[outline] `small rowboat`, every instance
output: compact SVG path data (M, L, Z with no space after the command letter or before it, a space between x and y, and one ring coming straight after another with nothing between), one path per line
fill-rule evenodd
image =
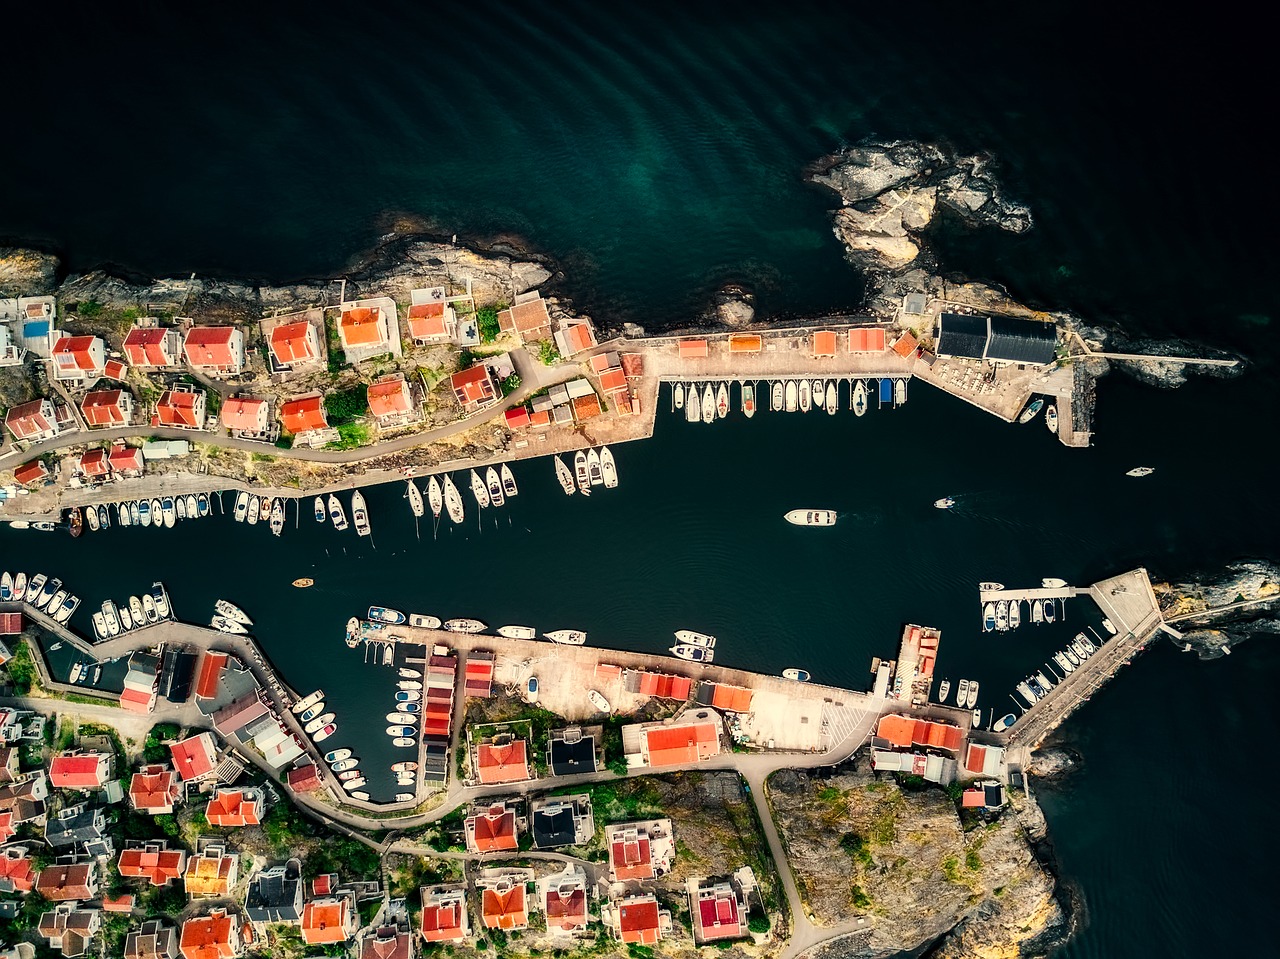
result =
M482 632L488 627L484 623L478 620L466 618L457 618L448 620L443 623L443 629L447 631L470 633L477 633Z
M782 676L786 679L799 682L808 682L810 678L810 673L805 670L797 668L788 668L783 671Z
M532 627L515 625L505 625L497 629L498 635L511 639L535 639L537 634L536 630Z
M592 689L588 691L588 700L596 709L602 712L609 713L611 709L610 705L606 698L596 690Z
M292 586L299 588L306 588L314 585L315 581L311 578L304 577L296 579L292 582Z

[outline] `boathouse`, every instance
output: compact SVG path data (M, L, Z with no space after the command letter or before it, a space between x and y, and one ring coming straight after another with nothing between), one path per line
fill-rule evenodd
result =
M939 357L981 360L996 365L1045 366L1055 361L1057 345L1057 329L1053 323L1005 316L988 317L943 312L938 319L935 351Z

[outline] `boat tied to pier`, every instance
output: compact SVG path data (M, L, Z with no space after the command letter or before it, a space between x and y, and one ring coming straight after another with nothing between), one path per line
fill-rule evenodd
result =
M754 416L756 409L755 388L754 384L748 383L743 383L740 388L741 394L741 403L742 411L745 417L750 418Z
M447 474L444 479L444 486L443 491L445 507L452 522L459 524L463 522L465 515L464 505L460 494L456 486Z
M490 507L490 498L488 488L479 474L475 469L471 469L469 476L470 488L477 503L481 509Z
M291 709L294 714L300 715L316 704L324 701L325 695L323 689L318 690L294 703Z
M562 629L548 632L543 635L552 642L564 645L583 645L586 643L587 635L585 631L569 629Z
M326 518L326 513L322 496L316 496L314 500L314 511L315 521L322 524Z
M786 412L795 412L798 408L798 389L796 381L792 380L788 380L785 385L784 391L785 395L784 408Z
M772 383L770 396L771 398L771 409L774 411L782 411L784 407L784 385L779 381Z
M280 536L282 532L284 524L284 508L283 501L278 497L273 500L270 517L270 528L273 535Z
M568 468L559 455L553 456L557 479L566 495L572 495L576 488L572 471Z
M213 616L209 625L215 629L229 634L248 635L248 629L241 623L226 618L221 616Z
M488 627L484 623L478 620L469 618L455 618L446 621L442 624L442 628L447 631L469 633L479 633L484 631Z
M1031 401L1018 417L1018 423L1024 425L1030 422L1040 411L1044 404L1043 399L1037 397Z
M707 383L703 393L701 405L702 420L704 424L709 424L714 421L716 414L716 401L712 385Z
M442 624L438 617L423 614L411 613L409 616L409 624L415 628L436 629L440 629ZM414 674L414 678L417 678L421 675L415 670L408 670ZM401 676L406 675L406 670L401 670Z
M391 625L399 625L405 623L407 618L403 612L394 609L378 606L371 606L368 610L368 618L373 621L384 623Z
M339 531L347 530L349 524L342 506L336 495L331 493L328 499L329 513L335 529Z
M784 519L792 525L805 526L835 526L837 518L836 511L823 509L813 510L796 509L785 514Z
M500 507L504 505L505 501L505 497L502 485L497 471L493 466L489 466L486 471L485 478L485 484L487 488L491 502L494 507Z
M500 465L500 476L504 493L508 498L518 496L518 488L512 471L510 467L506 462Z
M783 670L782 677L785 679L798 682L808 682L812 675L806 670L798 668L788 668Z
M951 685L949 679L944 679L940 682L938 703L945 703L950 693Z
M1056 435L1058 432L1058 412L1055 404L1050 404L1047 409L1045 415L1045 422L1048 429Z
M860 416L865 415L868 405L868 400L867 389L864 381L860 379L855 383L851 402L855 415Z
M429 478L427 490L427 501L435 520L439 521L443 507L443 496L440 484L436 476L433 475Z
M674 632L676 638L678 643L692 645L710 649L715 647L717 641L715 636L687 629L682 629Z
M371 533L371 527L369 522L365 500L359 489L352 491L351 505L352 509L352 521L359 536L368 537Z
M717 390L716 409L718 417L722 419L726 418L730 407L728 388L725 382L721 382Z
M600 457L598 452L594 449L587 450L587 470L589 481L591 486L596 486L603 485L604 480Z
M422 518L425 514L425 506L421 492L411 477L406 482L406 497L408 498L412 513L417 518Z
M993 732L1002 732L1010 728L1016 723L1017 718L1014 713L1009 713L996 720L992 727Z
M498 628L496 631L498 635L506 638L528 640L535 639L537 635L537 631L532 627L517 625L505 625Z
M607 488L616 488L618 485L618 479L616 466L613 455L607 446L603 446L600 452L600 462L604 485Z
M219 615L235 622L240 623L246 626L252 626L252 620L238 607L228 601L220 599L215 602L215 612Z
M687 644L676 644L669 648L672 655L687 661L702 663L711 663L714 658L714 651L709 648Z
M684 405L684 385L678 382L673 385L673 405L676 410L682 409Z
M686 421L691 423L696 422L701 418L701 403L698 390L696 384L690 384L688 397L685 406Z
M809 380L801 380L798 385L798 396L799 408L801 412L809 412L812 406Z

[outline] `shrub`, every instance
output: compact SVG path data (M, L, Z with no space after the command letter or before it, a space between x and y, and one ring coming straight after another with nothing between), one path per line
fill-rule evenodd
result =
M165 742L176 738L180 732L180 727L172 723L160 723L153 726L146 738L143 749L144 760L148 763L159 763L167 761L170 757L170 751Z
M330 425L337 426L350 421L368 412L367 385L360 383L349 389L330 393L325 396L324 404Z
M476 313L477 325L482 343L489 343L494 341L501 333L498 321L498 311L495 306L481 307Z
M865 891L858 885L853 885L851 891L851 899L855 907L861 909L866 909L871 905L872 901Z
M103 310L103 305L98 301L91 299L78 304L75 308L75 312L81 317L91 319L100 316Z
M755 913L749 916L748 927L749 931L756 934L762 934L768 932L772 926L768 915Z
M14 649L12 659L7 663L6 667L15 690L18 695L27 695L36 679L36 668L26 641L20 641Z
M552 340L543 340L538 342L538 356L541 362L545 365L553 365L559 362L562 358L557 348Z
M501 385L501 392L504 397L508 396L520 388L521 384L521 379L518 373L513 373L504 380Z

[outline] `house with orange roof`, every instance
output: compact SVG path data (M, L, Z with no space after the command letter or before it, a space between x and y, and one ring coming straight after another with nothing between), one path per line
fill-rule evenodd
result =
M875 736L892 747L906 748L912 745L958 751L963 741L963 732L959 727L952 724L913 718L898 714L889 714L881 717L877 725Z
M465 413L476 412L496 403L501 395L499 386L490 368L483 361L450 376L450 384L457 401Z
M892 348L894 353L904 358L910 358L917 351L919 344L917 338L909 331L905 331L901 335L895 342Z
M117 865L120 876L127 878L145 878L152 886L163 886L182 877L185 869L187 854L185 848L169 849L165 840L131 841L121 853Z
M162 764L148 764L132 775L129 790L129 800L131 807L140 812L151 815L170 814L182 797L182 787L174 770Z
M26 893L33 889L37 874L32 860L28 854L28 848L24 846L11 846L0 850L0 893Z
M272 427L270 416L270 405L268 399L243 396L235 396L224 401L221 411L221 423L235 437L250 439L271 439Z
M442 287L411 289L408 322L410 337L415 343L424 344L449 341L455 337L457 329L457 318L454 308L446 300L446 290ZM501 326L501 313L499 319Z
M210 910L208 915L189 918L182 923L179 947L183 959L236 959L244 954L247 926L237 915L231 914L224 908Z
M420 889L421 906L420 931L426 942L460 942L470 936L469 917L466 906L466 885L434 885Z
M751 354L761 352L763 347L762 337L758 334L750 334L739 333L730 335L728 341L730 354Z
M236 326L195 326L188 331L183 344L183 350L188 365L195 369L214 374L234 376L240 374L246 366L243 332Z
M328 428L327 417L322 396L319 392L286 400L281 406L280 415L285 432L298 436L302 436Z
M31 487L44 482L50 475L48 470L43 461L35 460L18 466L14 471L14 477L17 484L26 487Z
M696 697L698 703L728 712L741 713L750 713L754 693L751 689L728 684L703 681L698 686Z
M816 357L831 357L836 355L836 335L834 331L824 330L815 332L812 337L812 354Z
M177 329L139 324L130 329L123 342L124 353L131 366L142 369L163 369L177 366L182 353L181 337Z
M671 913L661 909L655 895L649 893L641 895L632 895L615 902L607 912L613 932L623 943L650 946L655 944L672 929Z
M40 398L10 408L5 415L5 427L16 440L34 443L57 436L59 429L59 422L52 402L47 398Z
M145 467L145 461L140 447L128 447L121 442L113 444L108 453L108 460L111 471L119 476L126 477L134 477L143 475Z
M606 395L623 391L628 388L626 377L620 367L607 370L600 374L599 378L601 391Z
M679 357L682 359L694 359L707 357L708 353L708 343L706 339L681 339L678 344Z
M512 851L518 849L518 806L514 799L477 808L464 820L466 847L470 852L476 853L500 851Z
M570 357L596 346L598 342L593 325L590 321L584 318L562 321L559 328L555 333L555 340L557 348L563 357Z
M132 420L134 408L133 396L128 392L120 389L90 391L81 402L81 411L89 428L128 425Z
M124 363L115 359L108 359L104 366L104 377L120 382L124 382L127 377L127 368Z
M574 397L572 403L574 419L578 422L583 422L589 419L602 415L603 411L599 398L593 392L584 396Z
M474 754L475 769L479 783L487 785L520 782L533 778L528 759L528 745L525 739L506 734L500 734L476 743Z
M75 470L78 475L91 480L105 477L110 474L110 464L107 452L104 448L95 447L86 451L79 456L76 462Z
M877 327L856 327L847 331L847 348L849 353L876 353L883 352L886 347L886 335L884 329Z
M229 852L221 845L209 844L197 855L190 856L183 877L186 894L191 898L211 898L228 896L238 880L239 856L234 851Z
M269 347L276 372L297 372L319 362L322 358L320 343L316 328L312 323L306 320L275 325L270 332Z
M590 920L587 905L587 877L581 866L575 863L567 863L561 872L549 875L538 881L537 885L539 897L549 933L560 937L571 936L585 931Z
M101 929L101 909L83 908L68 903L41 914L35 930L48 940L50 948L58 950L66 959L74 959L90 952L93 938Z
M309 945L343 943L354 936L359 926L359 917L352 896L328 897L307 902L304 906L301 923L303 941Z
M194 387L182 385L165 390L157 401L152 424L156 426L165 426L197 430L204 430L206 422L206 393Z
M367 397L370 412L381 428L386 429L402 426L415 422L421 418L420 410L414 403L410 384L402 373L395 373L374 380L368 388Z
M206 807L205 816L210 825L222 827L238 827L261 824L265 808L265 799L261 790L254 788L235 789L229 788L219 788Z
M390 297L378 297L342 303L338 327L339 340L348 361L354 363L389 352L397 356L401 353L396 303Z
M85 384L94 382L103 375L106 361L104 340L96 336L69 336L65 334L55 334L51 357L54 377L60 381Z
M393 925L379 927L361 940L359 959L415 959L415 942L412 934Z
M213 736L207 730L169 746L174 766L183 783L203 780L213 776L217 765Z
M226 669L229 657L228 653L206 650L201 659L196 672L195 695L197 699L210 699L217 696L222 673Z
M498 323L501 331L519 337L522 343L527 344L551 338L551 321L545 301L535 292L517 297L517 302L511 307L498 312Z
M971 742L967 745L964 767L965 772L975 776L1004 777L1004 749L995 745L982 745Z
M38 875L35 884L35 891L48 900L58 902L91 900L97 895L99 883L96 858L83 862L59 861L42 869Z
M112 769L112 754L106 753L73 750L58 754L52 759L49 769L49 782L54 788L84 790L100 788L110 778Z
M534 880L534 872L529 869L486 869L474 882L481 895L481 916L484 926L489 929L498 929L506 932L519 931L528 928L529 916L529 886Z
M670 873L675 861L675 848L671 819L656 820L609 825L605 827L605 844L609 854L609 873L611 881L621 882L659 878Z
M689 764L707 760L720 753L720 725L716 717L670 725L655 724L641 727L639 737L643 764L652 768L657 768Z

